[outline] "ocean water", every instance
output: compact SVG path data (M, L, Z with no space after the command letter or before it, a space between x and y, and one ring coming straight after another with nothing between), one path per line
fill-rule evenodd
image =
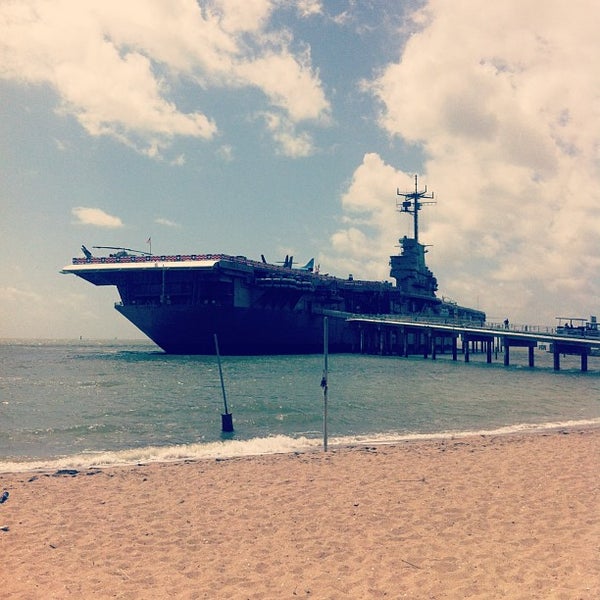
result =
M323 445L323 357L319 355L244 357L221 357L228 407L233 416L234 434L221 433L221 413L225 411L216 356L168 356L148 342L94 341L0 341L0 471L19 469L81 467L189 458L218 457L305 450ZM588 373L580 373L578 357L562 357L560 372L552 371L552 355L536 349L536 368L528 368L526 351L511 348L511 367L503 367L501 355L489 366L484 355L472 354L470 364L439 354L437 360L343 354L329 356L328 419L328 445L392 441L417 438L540 429L574 425L600 425L600 358L590 357Z

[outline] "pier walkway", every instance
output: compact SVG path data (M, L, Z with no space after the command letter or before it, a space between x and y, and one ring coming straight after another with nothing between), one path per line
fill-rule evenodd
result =
M491 363L493 352L503 352L504 366L510 365L510 347L528 347L528 362L530 367L534 367L534 349L540 344L547 344L553 353L554 363L554 370L560 370L560 355L579 355L581 359L581 371L588 371L588 356L600 354L600 338L597 334L589 336L536 331L508 329L501 326L476 326L468 324L455 324L427 321L419 321L400 317L394 318L387 316L361 316L353 315L346 320L356 325L360 333L360 347L355 350L362 353L383 354L396 354L400 356L418 354L435 359L438 352L452 351L452 360L457 360L459 337L461 341L461 350L465 362L469 362L470 353L474 351L485 351L487 363Z

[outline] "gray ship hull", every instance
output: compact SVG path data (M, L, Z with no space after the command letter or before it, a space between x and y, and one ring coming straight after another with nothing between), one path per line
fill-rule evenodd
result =
M293 354L318 353L323 351L324 315L314 315L301 311L249 308L190 306L141 306L117 304L115 308L168 354L215 354L214 334L218 336L219 350L223 355ZM354 350L358 343L357 332L345 320L345 316L328 317L329 351L334 352L349 352Z

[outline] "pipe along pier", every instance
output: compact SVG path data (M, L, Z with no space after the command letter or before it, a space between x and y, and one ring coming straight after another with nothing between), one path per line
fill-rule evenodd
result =
M560 355L579 355L581 359L581 372L588 371L588 357L597 353L600 348L600 336L585 337L553 333L540 333L492 327L481 327L399 319L385 317L357 316L346 319L359 329L359 345L357 352L369 354L395 354L400 356L421 355L435 359L437 353L452 352L452 359L456 362L458 355L458 339L461 338L461 350L465 362L469 362L470 352L479 346L486 354L486 363L492 363L492 354L502 350L505 367L510 365L510 347L528 347L528 367L534 367L534 349L541 343L550 345L553 356L554 371L560 370Z

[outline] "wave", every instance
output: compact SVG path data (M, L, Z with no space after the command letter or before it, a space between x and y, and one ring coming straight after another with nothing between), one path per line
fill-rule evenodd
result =
M53 471L63 469L78 469L99 468L115 466L129 466L139 464L175 462L187 460L225 459L238 457L300 452L305 452L322 448L323 442L322 438L294 437L283 435L276 435L245 440L230 439L208 443L197 443L162 447L154 446L110 452L84 452L79 454L57 458L37 460L7 461L0 462L0 473L15 472ZM428 433L401 434L396 432L335 437L328 439L328 448L345 447L364 444L379 445L411 441L419 441L466 438L476 436L494 436L518 433L536 433L564 428L593 427L600 427L600 418L583 420L573 420L535 424L527 423L506 426L490 430L469 430Z

